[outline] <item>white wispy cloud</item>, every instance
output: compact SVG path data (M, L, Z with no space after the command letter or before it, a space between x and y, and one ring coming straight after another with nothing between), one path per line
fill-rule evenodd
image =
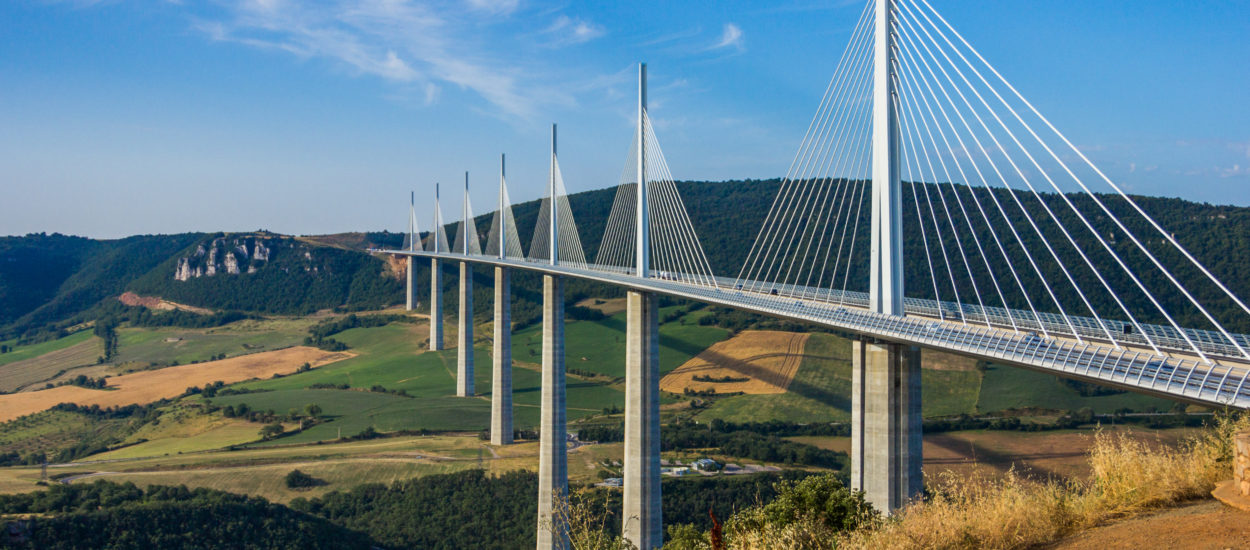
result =
M548 46L557 47L584 43L604 35L606 30L601 26L580 18L573 18L566 15L560 15L543 33L551 36Z
M516 17L520 0L336 0L326 3L308 3L291 0L216 0L217 9L197 17L196 27L214 40L285 52L303 59L325 59L355 74L371 76L408 87L430 104L439 100L442 88L451 87L470 91L487 101L499 115L530 119L545 105L574 103L574 99L561 89L561 83L539 80L544 72L530 66L527 56L484 44L481 40L472 38L482 26ZM583 43L603 35L606 29L587 20L561 15L543 33L560 35L557 45Z
M743 32L735 23L726 23L723 28L721 37L717 43L711 49L715 49L734 48L740 50L744 49Z

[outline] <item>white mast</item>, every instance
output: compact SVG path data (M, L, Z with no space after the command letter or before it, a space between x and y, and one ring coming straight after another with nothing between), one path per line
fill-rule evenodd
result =
M645 160L646 126L645 122L647 105L646 63L639 63L638 95L637 144L637 174L636 237L636 264L637 276L644 278L649 276L649 224Z
M902 227L901 189L899 174L898 145L898 125L894 102L893 61L894 19L892 13L893 0L877 0L875 16L872 157L872 205L870 291L870 309L876 312L903 316Z

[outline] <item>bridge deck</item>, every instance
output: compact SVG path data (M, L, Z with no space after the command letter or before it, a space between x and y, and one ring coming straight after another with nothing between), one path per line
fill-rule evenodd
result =
M756 312L767 315L812 323L875 338L957 353L988 360L1209 406L1250 409L1250 363L1227 357L1202 362L1183 353L1157 352L1136 347L1119 347L1097 340L1105 325L1086 322L1076 333L1085 339L1078 341L1059 316L1031 319L988 308L913 299L907 300L907 318L868 312L866 298L852 292L829 299L830 289L793 288L775 289L754 284L739 288L729 279L719 279L716 285L698 284L666 277L640 278L625 271L599 267L560 265L521 259L406 250L384 250L380 253L495 265L595 281ZM1160 333L1155 341L1160 348L1175 349L1179 335ZM973 320L996 326L1016 326L1016 330L974 325ZM1044 331L1048 336L1039 335L1032 330Z

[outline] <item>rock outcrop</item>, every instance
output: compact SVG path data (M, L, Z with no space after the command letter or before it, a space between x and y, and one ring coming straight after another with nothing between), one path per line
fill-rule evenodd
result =
M217 238L209 242L199 244L192 255L180 258L175 269L174 279L183 282L199 277L206 276L250 274L258 272L262 265L269 262L272 256L272 241L267 247L264 236L246 236L231 239ZM305 251L305 259L311 261L311 254ZM317 267L312 265L312 270L316 271Z

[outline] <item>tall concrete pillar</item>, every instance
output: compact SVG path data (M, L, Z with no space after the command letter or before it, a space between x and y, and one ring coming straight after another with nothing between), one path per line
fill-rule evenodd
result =
M474 368L473 299L472 268L468 262L460 262L459 292L458 358L457 369L457 395L462 397L474 395Z
M415 266L415 258L412 256L406 256L406 310L411 311L416 307L417 303L416 293L417 293L416 285Z
M511 325L510 304L510 271L503 267L495 267L493 363L492 380L492 409L490 431L491 445L507 445L513 442Z
M543 275L543 335L542 354L538 510L538 526L537 549L542 550L563 549L568 547L567 516L557 508L568 500L564 346L564 296L562 279L556 276Z
M432 352L442 350L444 346L443 335L442 292L442 274L439 259L431 259L431 283L430 314L429 318L430 330L429 348Z
M663 541L661 506L660 462L658 306L655 294L631 291L627 294L626 386L623 498L623 537L641 550L659 549Z
M922 448L920 348L862 338L853 341L851 488L864 491L868 502L884 513L891 513L918 495L922 489Z

